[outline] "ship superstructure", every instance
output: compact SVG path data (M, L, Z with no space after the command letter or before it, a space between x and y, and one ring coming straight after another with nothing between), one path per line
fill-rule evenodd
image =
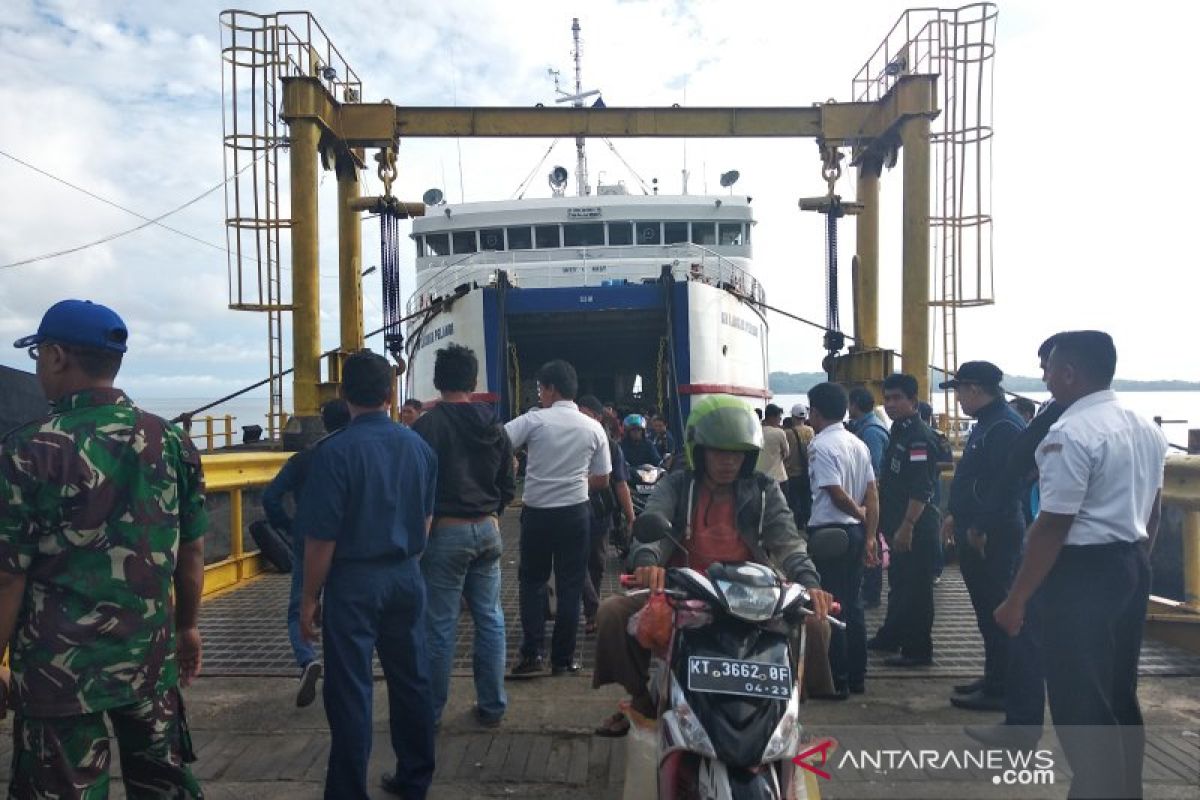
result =
M430 307L431 314L414 318L407 331L408 362L407 395L426 401L437 397L432 382L433 352L450 341L471 347L480 355L482 376L478 398L499 403L506 415L516 415L535 403L534 372L552 357L568 359L580 373L580 390L625 406L685 414L693 397L713 392L733 393L760 401L767 396L766 320L753 303L764 299L763 289L751 272L753 216L746 196L629 195L621 185L599 186L596 195L437 205L413 222L417 286L408 302L408 315Z

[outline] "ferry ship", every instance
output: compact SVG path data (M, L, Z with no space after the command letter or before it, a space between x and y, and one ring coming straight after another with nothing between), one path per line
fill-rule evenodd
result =
M731 194L738 172L721 175L727 195L688 195L686 169L681 195L660 195L656 179L640 196L629 193L624 182L589 186L585 139L576 138L576 196L566 196L568 170L558 165L549 172L550 198L450 204L436 188L425 193L426 215L412 219L417 285L407 305L405 396L431 402L438 396L432 380L436 348L454 343L469 347L479 356L481 381L475 399L496 404L507 419L537 405L535 375L541 365L553 359L566 359L579 373L579 394L593 394L624 409L663 412L678 435L694 401L712 392L737 395L758 403L769 396L765 294L751 271L753 218L750 197ZM573 20L575 93L558 88L558 73L552 69L559 101L578 107L599 91L582 91L578 18Z
M630 195L623 184L599 186L596 195L438 205L413 222L417 287L408 302L408 315L430 307L430 314L411 319L407 333L406 396L426 401L438 397L433 385L434 353L451 342L472 348L480 359L479 400L495 403L510 418L536 404L535 374L540 365L556 357L569 361L579 373L580 390L625 407L665 412L673 422L686 418L692 402L709 393L735 394L757 402L768 396L767 321L761 307L765 292L751 269L753 217L748 196ZM451 303L434 304L438 297L455 297ZM550 177L566 178L560 167Z

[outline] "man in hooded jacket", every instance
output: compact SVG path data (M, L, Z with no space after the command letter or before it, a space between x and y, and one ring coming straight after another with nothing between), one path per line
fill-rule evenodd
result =
M477 700L474 713L479 724L494 728L505 714L507 699L504 687L505 649L505 623L500 601L501 569L501 541L498 518L515 493L512 446L491 405L470 401L477 384L478 362L472 350L454 344L437 352L433 380L441 400L413 424L413 429L438 455L438 474L433 523L428 544L420 562L427 589L426 631L431 665L435 722L439 721L446 702L460 610L464 598L474 620L473 669Z
M736 397L715 394L696 403L689 417L685 437L688 468L659 481L639 521L658 515L670 522L677 538L688 543L689 553L680 552L669 540L634 544L628 561L641 585L652 590L663 589L666 567L688 566L702 572L715 561L750 561L771 565L787 578L809 589L817 623L824 620L833 598L819 588L821 582L777 481L753 472L763 443L762 430L749 405ZM631 695L630 708L646 717L655 715L648 689L650 653L626 632L629 618L646 602L645 597L617 596L602 602L597 618L597 645L593 687L619 682ZM604 721L596 732L602 736L622 736L629 728L619 713Z

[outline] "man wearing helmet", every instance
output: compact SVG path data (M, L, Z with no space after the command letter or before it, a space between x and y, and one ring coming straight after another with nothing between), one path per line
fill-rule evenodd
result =
M717 561L750 561L771 565L789 579L811 589L816 622L822 620L828 611L832 596L819 589L819 577L777 481L753 472L763 440L761 426L749 405L735 396L713 395L696 402L687 423L684 446L687 468L660 481L651 495L642 518L657 514L671 521L675 538L687 546L686 554L666 539L651 544L635 543L627 561L641 584L655 591L664 587L666 567L688 566L701 572ZM598 613L596 659L593 687L619 682L632 695L631 708L645 716L654 716L655 710L647 690L649 654L626 632L628 620L646 601L644 597L613 597L603 603ZM623 735L629 726L620 715L614 715L596 731L602 735Z
M632 466L650 465L659 466L662 460L657 448L646 436L646 420L643 415L634 413L625 417L624 422L625 435L620 445L627 463Z

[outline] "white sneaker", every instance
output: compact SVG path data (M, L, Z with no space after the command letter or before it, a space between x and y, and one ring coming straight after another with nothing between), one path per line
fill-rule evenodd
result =
M312 704L315 699L318 684L323 674L323 663L319 660L315 660L308 663L304 668L300 677L300 687L297 694L296 703L297 707L306 707Z

